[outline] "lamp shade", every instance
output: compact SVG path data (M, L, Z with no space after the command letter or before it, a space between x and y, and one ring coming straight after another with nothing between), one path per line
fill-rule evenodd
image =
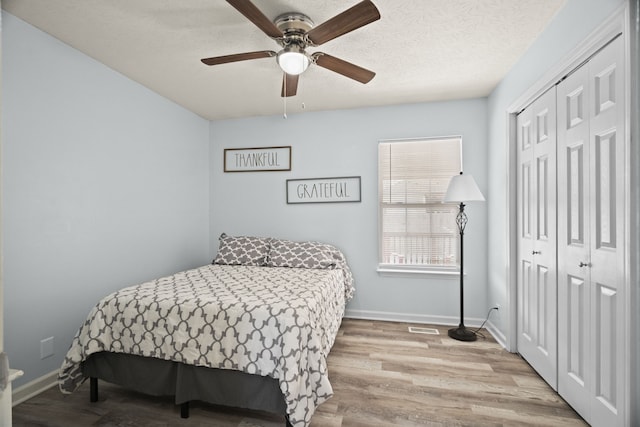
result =
M464 175L461 171L460 174L451 178L448 188L443 201L446 202L458 202L481 201L485 201L485 199L472 176L473 175Z

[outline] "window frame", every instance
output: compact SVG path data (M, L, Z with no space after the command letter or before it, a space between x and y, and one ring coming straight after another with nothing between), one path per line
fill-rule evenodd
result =
M377 181L378 187L377 191L378 227L377 264L377 271L379 275L386 276L414 277L418 276L423 277L447 279L458 279L460 276L460 266L459 253L456 254L456 261L455 265L445 266L430 264L403 264L383 263L383 229L383 206L380 187L382 180L380 172L380 145L383 143L399 143L424 142L438 140L458 140L460 169L462 171L463 159L463 139L462 135L448 135L443 136L391 139L378 140L377 165ZM456 234L457 246L459 249L459 234ZM458 203L447 203L445 205L458 206ZM407 203L406 207L408 208L412 205Z

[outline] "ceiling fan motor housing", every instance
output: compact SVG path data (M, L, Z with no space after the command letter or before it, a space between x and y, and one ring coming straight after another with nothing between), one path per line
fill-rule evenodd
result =
M276 26L283 32L285 39L290 36L303 36L314 27L313 21L307 16L301 13L289 12L288 13L282 14L277 17L274 22Z

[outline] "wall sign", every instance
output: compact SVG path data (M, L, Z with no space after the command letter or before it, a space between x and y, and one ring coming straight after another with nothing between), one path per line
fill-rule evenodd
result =
M314 178L306 179L290 179L286 181L287 200L287 204L313 203L361 202L361 180L360 176L352 176L350 177Z
M224 149L224 172L244 172L267 171L291 171L291 146L281 146L278 147L242 148L238 149Z

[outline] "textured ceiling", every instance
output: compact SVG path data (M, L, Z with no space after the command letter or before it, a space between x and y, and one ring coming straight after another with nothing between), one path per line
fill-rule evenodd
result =
M278 45L227 3L220 0L2 0L3 9L197 114L210 120L248 116L282 114L285 106L280 94L282 75L274 57L208 67L200 62L200 58L260 50L278 50ZM322 68L313 65L301 76L297 96L286 99L287 113L444 100L487 96L543 29L567 0L374 0L382 19L307 51L322 51L376 72L376 77L368 84L362 84ZM270 20L285 12L300 12L309 16L317 25L356 4L359 0L252 0Z

